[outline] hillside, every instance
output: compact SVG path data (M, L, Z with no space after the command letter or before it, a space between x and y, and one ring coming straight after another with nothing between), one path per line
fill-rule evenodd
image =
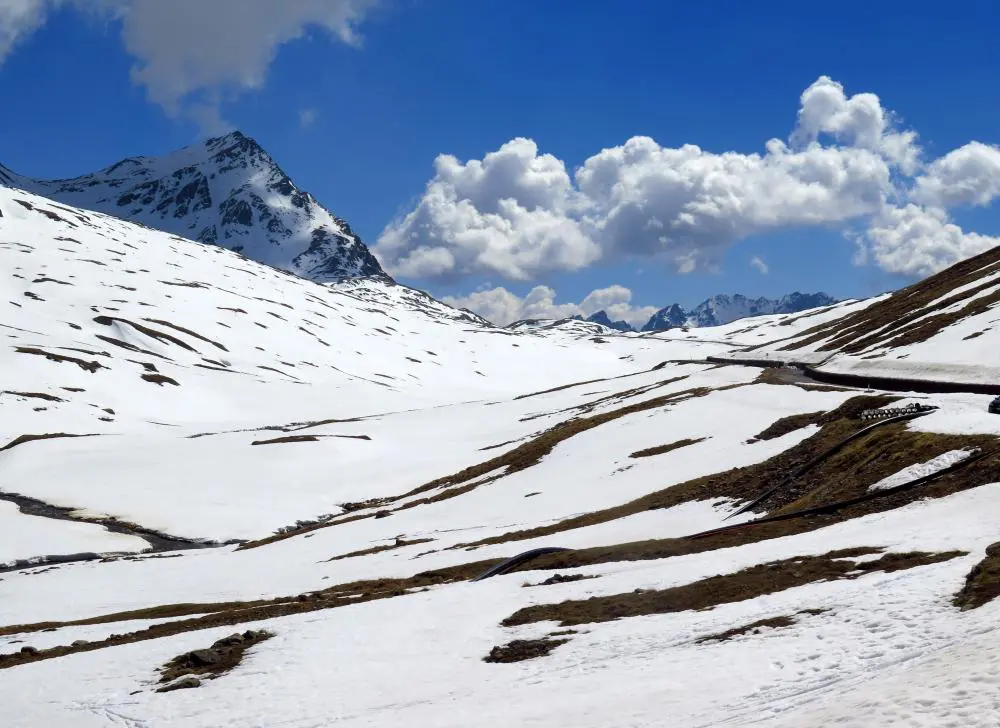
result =
M995 713L997 595L1000 417L986 413L987 396L961 393L924 397L818 385L771 370L705 360L781 350L850 356L908 352L915 361L950 356L971 365L976 347L997 340L987 321L994 259L965 264L903 295L919 314L907 321L890 297L743 320L708 329L625 334L585 321L535 321L504 329L382 278L318 285L227 251L4 187L0 192L0 565L0 696L5 724L22 728L207 728L259 726L663 726L843 726L992 725ZM939 407L919 417L870 426L862 410L919 402ZM535 548L557 549L490 578L473 581L508 558Z
M237 131L158 157L127 158L99 172L67 180L38 180L19 175L0 166L0 184L29 191L72 206L100 212L188 238L234 250L252 259L316 281L327 282L360 276L388 279L376 260L345 220L334 216L308 193L299 189L257 142Z
M767 359L808 364L823 372L900 380L927 380L1000 386L1000 358L997 354L996 324L1000 316L1000 248L995 248L902 290L866 302L849 315L809 326L804 330L732 355L738 358Z

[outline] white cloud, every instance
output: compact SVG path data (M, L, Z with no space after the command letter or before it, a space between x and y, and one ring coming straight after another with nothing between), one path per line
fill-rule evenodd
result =
M1000 151L997 147L976 142L971 142L937 159L928 166L924 174L917 178L914 199L930 206L945 207L972 205L986 206L1000 194Z
M916 142L917 134L912 131L898 131L892 128L893 115L883 107L878 96L871 93L860 93L848 98L842 85L826 76L822 76L801 94L797 125L790 141L795 146L807 146L817 142L822 134L830 135L837 141L847 145L878 152L887 159L898 165L904 174L912 175L918 169L921 151Z
M0 61L18 39L40 28L48 9L68 4L82 11L120 20L123 45L136 62L132 70L132 80L146 89L150 99L172 114L187 113L210 120L218 117L219 101L263 86L268 69L281 45L304 36L314 28L350 44L358 44L357 25L379 0L211 0L0 0Z
M299 124L301 129L307 129L313 126L318 118L318 113L315 109L309 108L300 110L299 115Z
M796 122L788 141L769 139L763 153L709 152L691 144L667 149L648 137L635 137L591 156L570 176L563 162L539 151L533 140L516 139L480 160L461 162L451 156L438 157L435 175L414 210L387 226L374 249L385 267L397 275L433 279L487 273L521 281L552 270L575 270L601 260L656 259L683 273L718 269L729 246L751 235L796 227L825 226L846 229L858 245L856 264L873 263L890 272L924 276L997 243L996 238L964 232L950 221L947 208L960 205L987 205L1000 195L1000 148L973 142L928 163L914 131L900 128L900 120L872 92L848 96L841 84L823 75L802 93ZM763 274L768 266L757 258L752 264Z
M550 155L539 155L534 141L516 138L479 160L462 163L451 155L440 155L435 162L436 174L415 209L384 231L374 251L384 265L399 276L425 278L447 278L480 273L495 274L514 280L527 280L541 272L552 270L576 270L596 261L600 252L598 246L585 232L573 212L582 202L576 192L562 162Z
M503 287L477 291L466 296L443 298L445 302L454 306L471 310L498 325L505 325L521 319L559 319L579 315L587 317L603 309L613 321L624 320L636 327L642 327L657 310L653 306L635 307L631 305L632 291L618 284L606 288L594 290L579 303L556 303L556 291L548 286L535 286L523 299Z
M938 272L959 261L985 251L1000 244L1000 238L963 232L961 228L949 221L946 213L940 210L910 204L903 207L889 207L871 223L857 257L857 262L865 262L870 258L883 269L889 272L913 276L925 276Z
M759 256L754 255L750 260L750 265L761 274L765 275L769 273L769 267L765 261Z
M602 259L653 258L681 273L718 269L729 246L751 235L790 227L823 226L839 227L874 218L907 192L905 181L921 167L921 151L914 132L897 130L893 116L872 93L847 96L841 85L823 76L802 93L800 111L788 144L776 138L767 142L763 153L710 152L691 144L668 149L649 137L637 137L589 157L571 176L562 161L542 153L531 139L515 139L480 160L461 162L449 154L437 158L435 175L414 209L385 228L374 249L387 270L403 277L444 279L484 273L522 281L552 270L576 270Z
M44 23L48 6L47 0L0 0L0 64L4 61L19 41L33 33Z

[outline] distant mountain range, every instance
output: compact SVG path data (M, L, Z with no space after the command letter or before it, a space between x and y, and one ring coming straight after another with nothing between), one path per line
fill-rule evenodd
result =
M825 293L806 294L795 292L779 299L751 298L741 295L716 295L706 300L690 311L675 303L658 310L640 330L645 332L685 327L707 327L723 325L739 319L760 315L787 314L834 304L838 301ZM634 327L622 320L612 321L606 312L602 310L586 318L579 316L573 318L600 324L624 332L636 331Z
M73 179L41 180L22 176L0 166L0 185L19 188L69 205L101 212L197 241L229 248L251 259L323 283L358 277L388 278L375 258L344 220L333 215L308 193L299 189L257 142L237 131L158 157L130 157L98 172Z

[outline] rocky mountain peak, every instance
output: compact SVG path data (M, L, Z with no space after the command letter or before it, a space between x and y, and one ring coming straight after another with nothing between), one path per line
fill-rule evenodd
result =
M297 187L274 159L252 138L237 130L158 157L130 157L93 174L67 180L39 180L21 176L0 167L0 185L18 187L71 205L102 212L188 238L234 250L254 260L318 281L329 282L356 277L388 278L372 254L344 220L335 216L311 195Z

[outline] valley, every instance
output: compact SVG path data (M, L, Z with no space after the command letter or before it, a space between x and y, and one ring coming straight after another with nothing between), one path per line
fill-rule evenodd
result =
M987 645L997 614L996 510L1000 502L1000 418L987 412L990 395L968 390L990 380L996 263L992 252L893 295L685 330L625 333L583 320L534 321L504 328L382 277L312 282L239 254L6 186L0 192L0 564L0 697L12 725L87 728L167 726L484 725L681 725L867 725L872 710L885 725L988 714L1000 672ZM818 381L775 365L793 363L823 372L955 382L957 391L928 393ZM912 404L937 408L868 430L862 412ZM474 579L517 553L556 547L491 578ZM983 688L939 677L956 663ZM913 691L935 685L933 700L914 702Z

